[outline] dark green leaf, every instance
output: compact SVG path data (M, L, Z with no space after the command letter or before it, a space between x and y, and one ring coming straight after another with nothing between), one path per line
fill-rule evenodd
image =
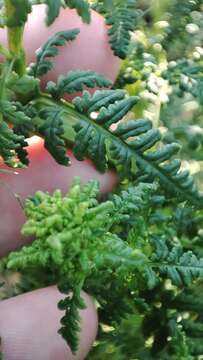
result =
M90 8L89 4L87 0L65 0L66 5L70 8L72 9L76 9L77 12L81 17L84 22L89 24L91 19L90 16Z
M13 129L15 133L19 135L23 135L25 137L29 137L33 130L34 130L34 126L33 125L30 117L26 115L23 106L19 103L15 102L1 101L0 104L0 110L4 117L10 121L14 126Z
M47 90L53 97L58 99L64 97L62 96L66 93L70 94L78 91L83 91L84 87L90 88L99 87L106 87L112 85L112 81L108 80L103 76L92 71L84 71L79 70L75 71L70 71L67 75L63 75L59 76L57 83L49 82L47 86Z
M36 77L39 77L46 73L52 69L53 65L49 59L54 57L58 55L59 51L57 47L62 46L63 46L69 41L73 41L76 37L78 35L79 31L78 29L74 29L69 31L64 31L56 33L54 36L50 37L46 43L39 49L37 50L36 55L36 63L30 65L30 67L28 71L29 75Z
M116 55L123 59L126 57L131 36L130 32L135 30L137 16L141 13L136 9L136 0L126 0L125 2L120 4L115 2L114 6L111 12L107 11L106 16L106 22L110 27L108 31L110 43L115 54Z
M7 87L15 93L15 95L23 95L25 99L25 97L37 95L39 91L39 85L40 81L32 76L26 75L22 75L24 76L20 77L15 73L13 72L9 78L7 82Z
M46 0L44 1L47 5L47 17L46 22L48 26L51 25L58 16L60 11L60 9L62 5L61 0Z
M97 91L91 96L88 91L84 91L83 96L81 97L76 97L73 101L74 104L77 110L81 113L86 113L89 115L93 112L97 111L101 108L107 106L112 103L116 101L121 100L125 97L126 93L126 91L122 90L116 90L118 91L110 90L100 90L102 91Z
M6 123L2 120L0 120L0 155L4 160L6 165L10 166L11 167L21 166L21 163L18 163L17 158L17 156L20 161L26 165L28 164L27 155L27 153L23 148L28 145L26 141L25 143L24 136L15 134L12 129L10 129Z
M66 148L65 143L62 137L64 133L62 117L63 110L59 108L53 108L55 107L52 108L47 110L46 108L42 111L40 115L41 117L45 117L45 120L43 124L38 129L38 130L45 138L45 147L51 154L58 163L67 166L70 164L69 159L66 154Z
M153 240L154 247L155 245L156 250L155 254L151 258L152 262L157 261L157 266L161 273L165 274L167 277L171 279L174 284L180 287L185 285L186 286L190 286L194 279L203 278L203 258L199 259L198 260L197 256L190 251L184 252L180 246L175 246L170 251L165 242L157 238Z
M79 345L79 341L78 334L80 330L80 324L81 320L80 316L79 311L86 308L86 305L80 294L81 288L81 286L76 287L75 285L72 291L72 295L68 295L65 299L60 301L58 305L59 309L64 311L65 309L65 315L62 317L61 322L62 326L58 331L67 342L70 347L73 354L75 354L78 350Z
M88 121L81 119L79 123L75 127L77 135L73 149L76 156L79 160L83 159L87 155L91 157L100 170L105 170L108 162L112 162L116 167L121 177L134 178L138 177L142 180L152 181L157 178L169 194L177 194L183 199L187 199L201 207L202 205L202 196L195 187L193 178L186 172L181 172L180 167L181 163L177 160L170 160L173 155L177 153L179 149L179 145L175 144L169 144L158 149L154 147L162 137L157 129L151 129L152 126L149 120L142 119L123 122L119 123L114 131L111 130L111 125L119 122L138 101L138 97L126 97L125 92L108 90L106 91L97 91L92 97L85 91L82 97L74 99L73 103L78 111L91 117L91 111L97 111L97 116L94 122L90 117ZM149 151L153 146L153 150Z

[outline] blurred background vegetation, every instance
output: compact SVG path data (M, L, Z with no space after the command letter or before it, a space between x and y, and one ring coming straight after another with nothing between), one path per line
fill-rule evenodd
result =
M203 64L203 0L146 0L137 2L137 7L143 11L137 16L137 29L132 35L132 39L127 59L123 61L121 73L115 86L124 86L131 95L138 94L141 98L140 107L136 106L136 115L150 118L156 126L160 126L166 142L178 141L182 145L181 154L184 166L189 169L195 174L200 187L203 179L203 148Z

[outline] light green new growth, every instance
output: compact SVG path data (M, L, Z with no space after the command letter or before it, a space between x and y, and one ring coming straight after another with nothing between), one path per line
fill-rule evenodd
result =
M163 252L160 245L156 248L150 238L145 240L141 246L134 231L127 241L119 234L122 230L128 233L138 220L137 227L140 223L140 217L146 213L157 186L141 183L136 187L131 187L126 191L122 191L120 195L112 195L110 200L100 203L97 199L99 192L98 183L93 180L82 188L79 179L76 179L68 194L63 197L60 191L55 191L52 196L47 193L37 192L35 196L27 200L25 204L25 212L28 219L21 232L25 236L33 236L37 239L29 246L24 246L20 251L11 253L3 262L5 269L29 273L30 269L47 273L52 272L52 281L57 283L60 290L69 296L59 304L60 309L65 310L65 316L61 319L62 327L59 331L66 340L74 353L78 350L79 310L85 306L79 294L82 288L88 288L88 283L98 281L102 283L102 278L107 276L110 283L115 281L114 273L118 275L117 286L123 286L131 288L132 284L128 283L129 279L139 273L149 287L154 288L162 273L173 280L179 276L183 276L186 284L190 284L192 280L202 276L203 272L203 263L193 255L193 261L188 261L188 252L181 256L167 256L169 250ZM177 285L183 285L177 281ZM102 296L108 296L108 292Z
M122 193L121 197L117 196L113 199L100 204L96 198L99 190L97 182L93 181L81 188L78 178L66 197L62 197L61 191L56 191L52 196L47 193L38 192L34 197L26 201L25 210L28 220L22 230L22 234L26 236L34 235L36 239L31 246L24 247L18 252L11 253L6 260L6 269L22 271L42 267L45 272L51 267L54 271L59 288L66 293L68 289L74 293L70 300L66 300L60 308L67 304L65 317L63 318L60 333L64 336L74 353L77 349L79 324L79 317L77 313L82 306L77 294L87 278L93 277L98 271L102 272L109 268L121 269L126 274L131 270L141 267L146 260L145 256L139 251L132 249L115 234L111 232L112 226L129 218L130 214L140 211L146 204L147 199L155 186L142 184L133 190Z

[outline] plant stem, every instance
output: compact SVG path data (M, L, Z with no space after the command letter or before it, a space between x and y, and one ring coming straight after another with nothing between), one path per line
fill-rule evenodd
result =
M69 146L70 146L74 143L76 132L75 134L74 125L78 122L79 118L79 115L72 105L73 104L63 101L63 100L59 102L54 100L50 97L45 94L41 94L41 96L31 101L31 104L39 110L46 108L55 107L57 106L61 108L62 112L63 123L64 129L64 139ZM33 124L38 126L42 125L44 120L38 117L34 119L33 120ZM88 120L84 114L83 117L84 118L88 121Z
M21 76L26 73L26 57L25 52L22 45L23 40L24 24L23 26L9 27L7 27L8 37L8 46L11 54L14 59L15 57L15 62L14 67L15 71ZM9 18L13 16L15 8L12 4L11 0L5 0L6 17Z

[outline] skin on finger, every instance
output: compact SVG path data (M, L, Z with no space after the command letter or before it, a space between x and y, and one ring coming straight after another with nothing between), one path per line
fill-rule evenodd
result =
M98 179L100 183L102 192L107 192L111 190L116 183L116 176L111 170L104 175L100 175L89 160L82 162L78 162L73 156L70 151L69 155L72 162L72 167L67 168L57 164L43 147L43 141L39 146L29 148L30 166L26 169L19 171L19 175L7 175L0 173L0 256L6 255L9 251L18 249L30 240L19 235L22 226L25 221L25 217L19 203L13 193L17 193L22 200L39 190L52 192L56 189L60 189L65 193L68 189L74 176L80 176L84 183L91 179ZM65 74L69 71L77 69L95 71L104 75L108 78L114 81L118 73L120 65L120 60L113 53L109 44L108 34L107 33L108 29L102 16L94 11L91 11L92 17L92 22L88 25L83 23L75 10L65 9L61 9L60 15L50 27L46 27L45 22L46 10L46 6L42 4L33 7L33 12L28 16L28 21L25 26L24 43L28 63L36 60L35 51L52 35L59 31L68 30L77 27L80 29L80 33L75 41L71 42L60 48L59 55L53 59L53 67L51 71L41 79L42 85L51 80L55 82L60 74ZM5 29L0 29L0 43L7 45L7 38ZM0 54L0 63L4 60ZM73 95L66 97L71 100Z
M91 13L91 24L84 24L80 17L75 10L67 9L61 9L59 17L54 22L51 26L47 27L45 23L46 11L46 6L42 3L41 5L32 6L32 12L28 17L28 21L25 26L24 39L24 45L26 52L27 60L28 64L36 61L35 51L45 43L49 37L54 35L56 32L78 28L80 32L75 40L66 44L65 46L60 47L59 55L52 60L54 65L50 72L42 78L43 87L49 81L56 81L59 75L63 74L67 74L68 71L80 69L81 70L90 70L95 71L114 81L115 81L119 71L121 63L120 59L114 55L109 43L108 32L107 34L108 29L105 23L104 17L92 10ZM5 29L0 29L0 43L6 46L7 44L7 38ZM4 61L0 54L0 62Z
M24 40L24 44L28 58L28 62L35 62L35 56L33 49L38 49L42 44L46 42L49 37L59 31L70 30L74 28L80 29L80 32L75 40L60 48L60 53L54 60L54 67L48 74L43 77L45 83L51 79L56 80L61 73L65 74L69 71L78 69L95 71L105 76L113 81L115 80L119 70L121 61L118 57L114 56L113 52L110 46L107 31L107 27L103 16L94 11L91 11L91 22L89 25L84 23L75 10L65 9L61 9L59 16L50 27L45 27L45 19L46 7L42 5L33 6L33 10L25 27ZM36 23L41 32L32 29L36 29ZM32 34L32 41L30 41L30 34Z
M81 321L80 348L78 354L73 356L69 348L63 339L57 332L60 327L60 320L63 315L62 311L58 310L57 305L58 301L62 298L62 294L53 286L24 294L1 302L0 305L0 322L1 350L6 360L81 360L85 358L91 347L96 337L98 321L95 306L91 298L86 294L82 292L82 297L84 298L87 308L81 311Z
M40 190L52 192L57 189L61 189L63 193L67 192L75 176L80 176L83 184L92 179L97 179L100 184L101 192L105 193L111 191L117 182L117 177L113 171L109 171L105 174L99 174L89 159L81 162L76 160L71 151L67 152L73 165L67 167L57 164L44 147L44 141L36 136L30 139L30 145L28 149L30 162L29 168L18 170L19 175L0 173L0 256L6 255L9 251L17 249L30 240L20 235L20 230L26 219L22 209L19 203L15 197L14 193L18 194L22 200Z

